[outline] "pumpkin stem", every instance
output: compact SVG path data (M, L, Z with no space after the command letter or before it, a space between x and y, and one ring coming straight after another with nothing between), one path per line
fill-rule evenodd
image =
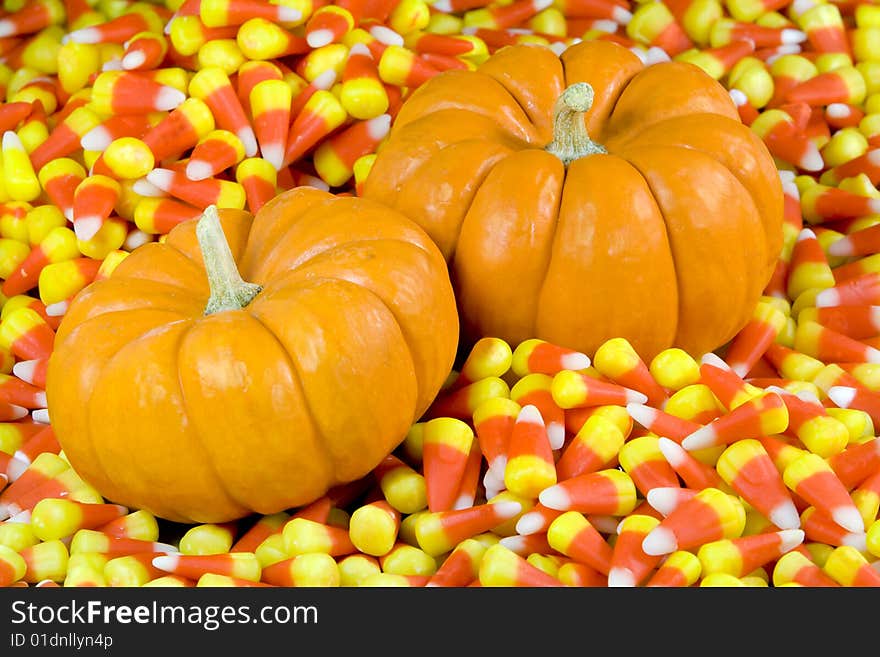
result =
M239 310L247 306L262 289L259 285L242 280L220 222L217 207L212 205L207 207L196 225L196 233L205 266L210 289L210 296L204 312L207 315L229 310Z
M580 82L567 87L557 100L554 110L554 138L544 149L559 158L566 166L572 162L588 155L607 152L603 146L592 141L589 137L582 114L589 110L593 103L594 93L592 88L588 83Z

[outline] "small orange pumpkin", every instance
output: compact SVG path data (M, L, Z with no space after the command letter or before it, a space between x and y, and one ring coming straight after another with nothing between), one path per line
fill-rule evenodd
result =
M396 212L366 199L338 197L310 188L295 188L274 198L255 215L224 209L174 227L164 243L145 244L125 259L109 278L95 283L76 296L60 326L48 372L49 412L59 440L73 467L108 499L179 522L222 522L254 512L267 514L308 503L332 487L364 476L404 438L410 426L425 411L449 374L457 349L458 323L453 292L443 257L423 230Z
M626 336L645 358L673 345L698 355L723 345L746 323L774 268L782 243L783 193L773 159L760 139L741 123L732 100L720 84L691 63L669 62L646 66L629 49L608 41L590 41L571 46L559 57L545 47L521 45L502 48L475 71L447 71L418 88L404 104L364 184L363 195L396 208L422 226L438 244L450 266L466 343L491 334L515 344L533 336L591 353L607 339Z

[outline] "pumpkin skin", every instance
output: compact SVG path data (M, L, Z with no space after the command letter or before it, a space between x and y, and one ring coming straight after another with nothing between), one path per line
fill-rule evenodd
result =
M412 423L426 410L451 370L457 346L459 320L444 258L422 229L394 211L366 199L338 197L310 188L295 188L269 201L254 217L243 211L220 210L220 221L242 277L263 287L246 308L203 315L210 290L193 220L173 228L164 243L145 244L125 259L109 278L92 284L75 298L59 328L47 376L49 410L59 441L74 468L108 499L179 522L222 522L256 513L273 513L313 501L330 487L366 476L404 437Z
M514 344L536 337L591 353L607 339L625 336L645 359L673 345L699 355L725 344L747 322L774 269L782 244L783 191L773 160L762 141L739 120L737 110L724 88L695 65L676 61L646 66L628 49L608 41L588 41L570 47L559 57L544 47L523 45L502 48L475 71L448 71L427 81L405 102L365 182L362 195L396 208L425 228L447 258L457 296L465 344L490 334ZM582 120L590 137L608 151L578 158L566 166L544 148L554 139L554 107L569 84L588 82L595 95Z

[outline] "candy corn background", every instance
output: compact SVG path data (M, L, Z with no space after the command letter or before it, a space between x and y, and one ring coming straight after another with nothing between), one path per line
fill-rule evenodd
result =
M0 454L0 586L540 586L545 587L880 586L880 119L880 4L856 0L337 0L4 0L0 14ZM53 432L44 381L56 330L75 294L111 272L131 252L212 206L256 211L281 191L303 185L356 196L407 94L444 70L474 68L500 48L525 42L560 53L572 43L609 39L629 48L645 62L690 61L724 85L746 123L774 155L785 194L785 241L773 276L746 327L717 353L693 354L670 348L646 362L622 336L587 354L534 338L515 345L487 335L463 355L441 393L399 447L364 479L333 489L308 506L225 524L175 525L104 499L70 467Z

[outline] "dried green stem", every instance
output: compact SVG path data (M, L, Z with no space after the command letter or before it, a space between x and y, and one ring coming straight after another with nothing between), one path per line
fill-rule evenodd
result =
M583 117L584 113L589 110L593 103L594 93L592 87L587 83L581 82L569 86L560 96L556 103L554 110L554 139L545 147L546 151L556 156L567 166L572 162L588 155L607 152L603 146L592 141L589 137Z
M243 280L238 270L232 253L222 228L216 206L212 205L207 207L196 225L196 234L204 261L211 294L203 314L208 315L229 310L239 310L247 306L261 291L261 286Z

